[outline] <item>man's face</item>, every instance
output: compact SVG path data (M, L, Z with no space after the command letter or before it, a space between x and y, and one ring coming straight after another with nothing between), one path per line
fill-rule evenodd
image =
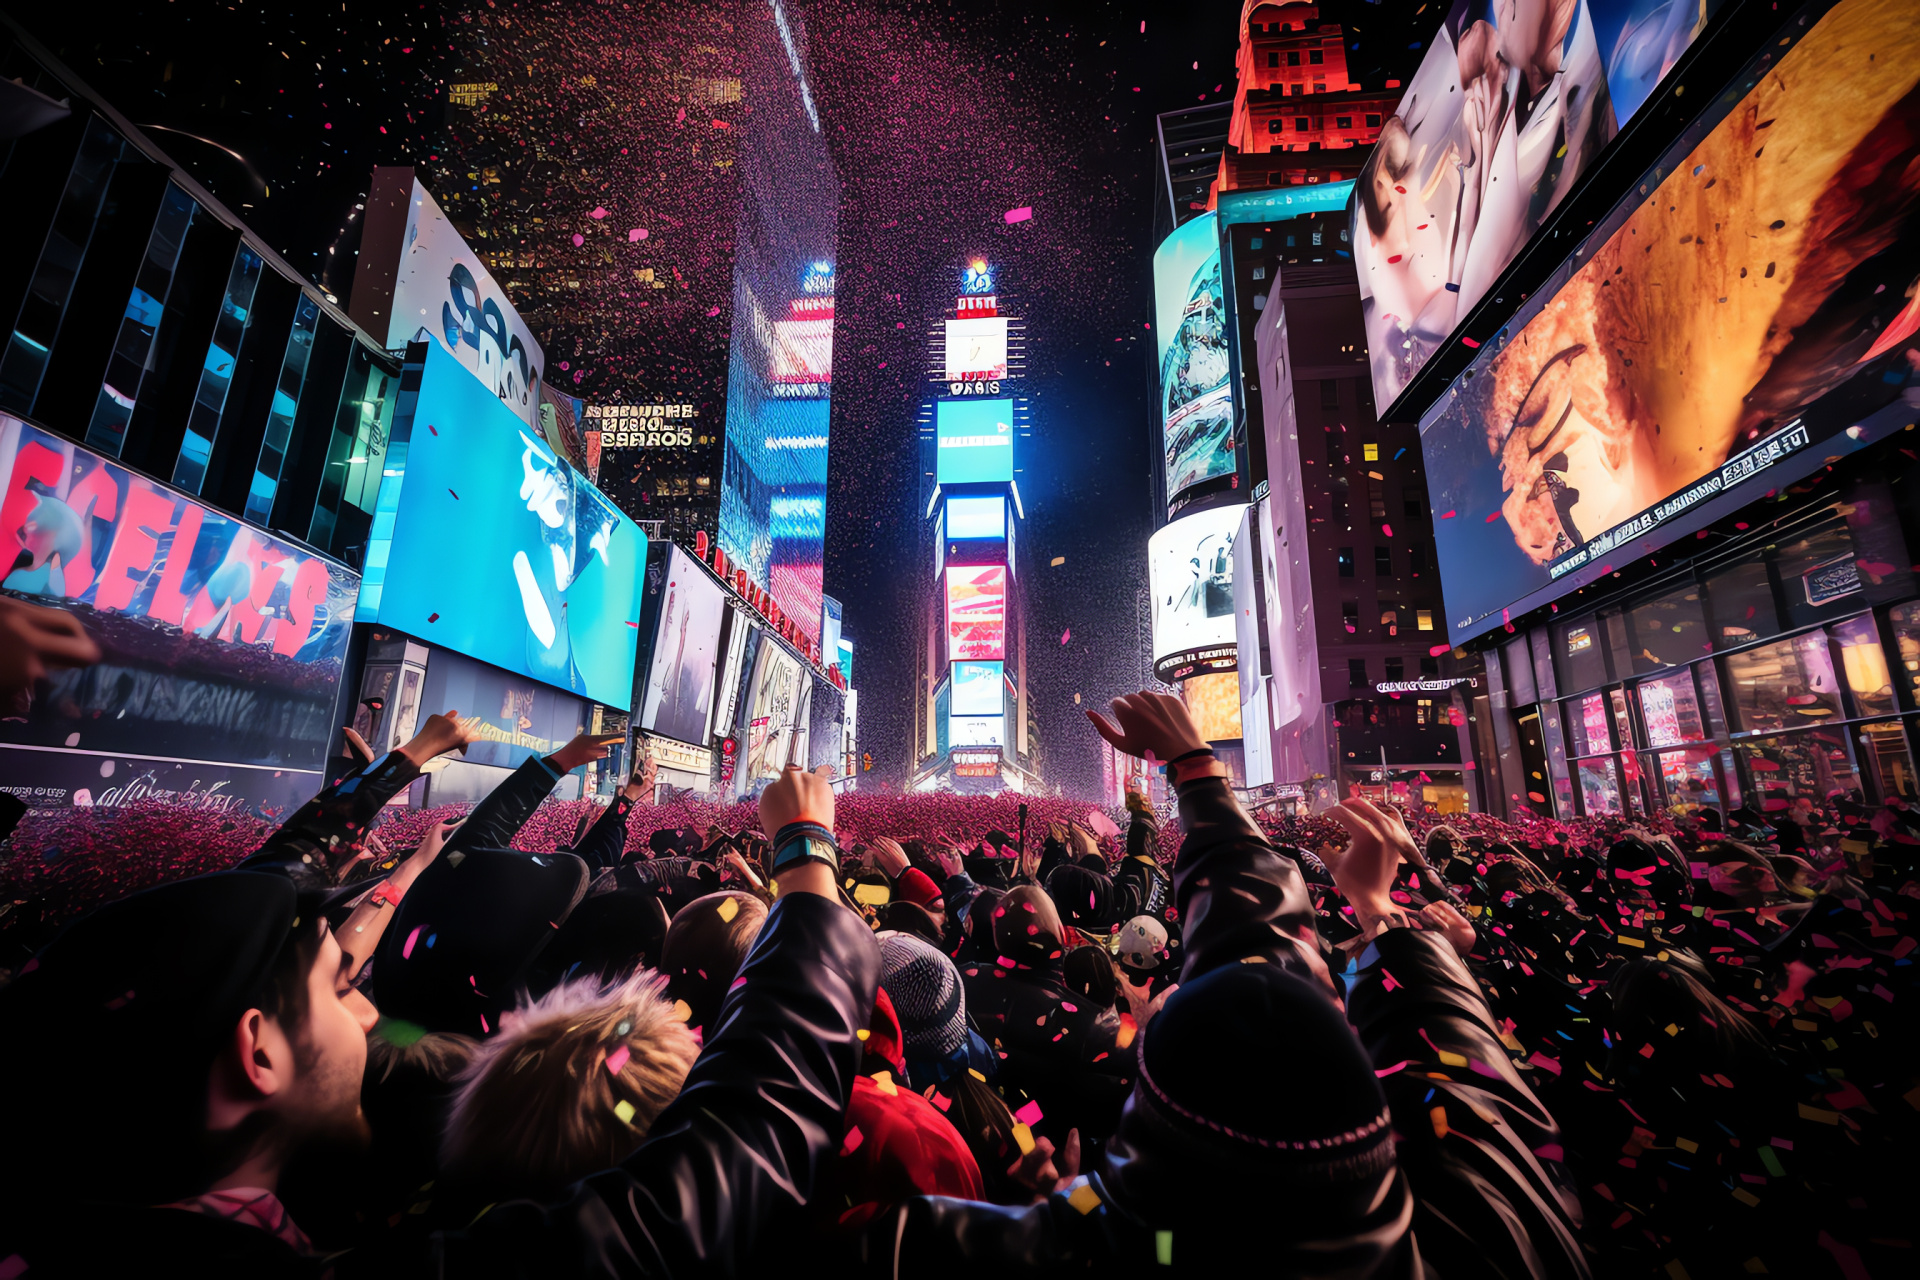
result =
M286 1029L293 1044L298 1070L295 1085L286 1101L284 1115L299 1143L336 1143L362 1147L371 1137L359 1100L367 1053L367 1036L379 1018L376 1009L349 984L353 974L337 940L328 932L307 975L308 1010L304 1025Z

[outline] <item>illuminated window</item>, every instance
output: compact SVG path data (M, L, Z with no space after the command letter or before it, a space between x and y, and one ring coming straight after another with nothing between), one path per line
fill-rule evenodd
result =
M1416 621L1417 629L1421 631L1430 631L1434 630L1432 610L1428 609L1417 609L1416 614Z
M1355 577L1355 570L1354 551L1352 547L1341 547L1337 549L1338 576L1345 578Z
M1435 723L1432 699L1419 699L1416 703L1416 723L1423 726Z
M1398 610L1390 608L1382 610L1380 614L1380 625L1388 629L1391 635L1397 633L1397 622Z
M1363 445L1363 461L1376 462L1379 460L1379 451L1377 443L1367 443Z

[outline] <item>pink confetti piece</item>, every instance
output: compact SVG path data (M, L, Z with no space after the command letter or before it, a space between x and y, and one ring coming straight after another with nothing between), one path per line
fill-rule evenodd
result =
M1823 1229L1817 1237L1816 1243L1830 1253L1845 1280L1870 1280L1870 1275L1862 1263L1857 1249L1834 1239Z
M1382 1078L1398 1073L1413 1064L1414 1060L1405 1060L1386 1068L1376 1070L1376 1076Z
M1384 524L1383 522L1382 529L1383 535L1390 538L1394 536L1390 524Z
M1541 1068L1556 1076L1561 1073L1561 1065L1556 1059L1549 1057L1542 1052L1536 1051L1528 1060L1529 1064Z
M1564 1148L1559 1144L1547 1144L1534 1150L1534 1154L1543 1159L1558 1162L1564 1162Z
M628 235L629 242L637 242L647 240L649 233L646 228L634 228L629 230Z
M1486 517L1485 523L1491 523L1501 518L1502 512L1496 511Z
M608 211L603 207L597 207L590 211L588 216L596 220L602 220L609 216Z
M1014 1113L1014 1119L1031 1127L1040 1123L1043 1117L1041 1109L1036 1101L1030 1100Z
M1061 639L1061 643L1063 646L1069 643L1071 635L1070 629L1063 631Z
M844 1137L840 1153L843 1157L849 1155L858 1149L864 1143L864 1135L858 1126L851 1126Z
M1478 349L1482 343L1478 341L1470 338L1462 337L1462 343L1471 349Z
M403 959L409 959L418 938L425 926L416 926L409 934L403 946L402 953Z
M1430 647L1429 654L1431 656L1437 657L1450 651L1451 646L1447 644L1440 644Z
M622 1044L612 1052L608 1054L605 1060L605 1066L609 1073L616 1076L620 1074L630 1059L631 1054L628 1045Z
M0 1262L0 1280L13 1280L28 1270L28 1263L16 1252Z
M1004 215L1004 222L1010 225L1031 220L1033 212L1031 207L1024 206L1008 210Z
M1457 510L1450 509L1439 517L1441 519L1453 519L1457 514Z
M584 243L584 235L576 233L571 236L571 243L576 247L581 247Z

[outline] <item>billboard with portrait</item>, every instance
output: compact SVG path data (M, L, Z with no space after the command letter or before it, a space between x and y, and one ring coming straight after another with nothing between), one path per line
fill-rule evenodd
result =
M1013 474L1013 403L1011 399L962 399L936 401L936 479L939 484L1012 481Z
M65 439L10 416L0 415L0 548L8 566L0 585L10 595L71 611L102 650L102 662L91 667L50 672L29 706L0 721L0 743L42 750L117 753L286 769L318 770L325 759L359 580L347 567L254 528ZM192 792L194 780L169 774L144 785L156 792ZM114 772L93 773L94 790Z
M1152 595L1152 643L1156 678L1178 680L1207 672L1231 672L1237 669L1236 613L1233 586L1233 543L1246 506L1241 504L1210 509L1175 520L1155 533L1149 541L1149 576Z
M1155 251L1153 269L1166 491L1170 508L1184 492L1208 480L1235 473L1234 410L1230 380L1231 359L1217 215L1209 213L1193 219L1170 234Z
M1547 0L1509 5L1485 0L1455 0L1356 183L1350 213L1376 403L1390 405L1573 189L1575 184L1704 28L1720 0L1685 5L1665 0Z
M803 673L800 663L769 635L763 634L749 689L745 775L749 783L777 777L785 767L800 721Z
M948 653L951 660L1005 660L1006 567L998 566L949 566L946 571L946 610Z
M1002 380L1008 377L1008 320L1004 317L971 317L945 320L944 364L946 381Z
M701 746L706 744L714 692L721 628L725 617L726 597L720 585L689 555L677 545L669 547L646 684L641 703L641 727L665 737Z
M999 715L1003 709L1003 663L998 661L986 662L963 661L953 663L951 708L954 715Z
M1891 140L1920 133L1920 11L1894 0L1839 0L1808 25L1796 22L1739 83L1753 88L1724 97L1685 133L1633 197L1623 201L1421 421L1421 439L1436 511L1435 532L1452 634L1457 643L1598 577L1911 422L1920 307L1911 296L1920 261L1920 172Z
M402 474L385 482L397 487L389 544L369 547L369 564L384 561L384 579L362 602L360 615L453 650L617 708L630 706L647 538L637 526L437 346L428 348Z

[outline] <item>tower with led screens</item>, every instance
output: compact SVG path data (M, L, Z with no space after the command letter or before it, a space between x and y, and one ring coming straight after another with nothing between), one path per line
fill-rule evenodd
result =
M1032 791L1041 785L1041 753L1027 681L1027 630L1019 531L1027 516L1020 485L1032 418L1025 387L1026 326L1000 285L1001 267L982 256L958 265L953 305L933 318L928 328L928 398L921 406L918 423L923 463L922 506L925 588L917 593L915 717L909 787L965 792Z

